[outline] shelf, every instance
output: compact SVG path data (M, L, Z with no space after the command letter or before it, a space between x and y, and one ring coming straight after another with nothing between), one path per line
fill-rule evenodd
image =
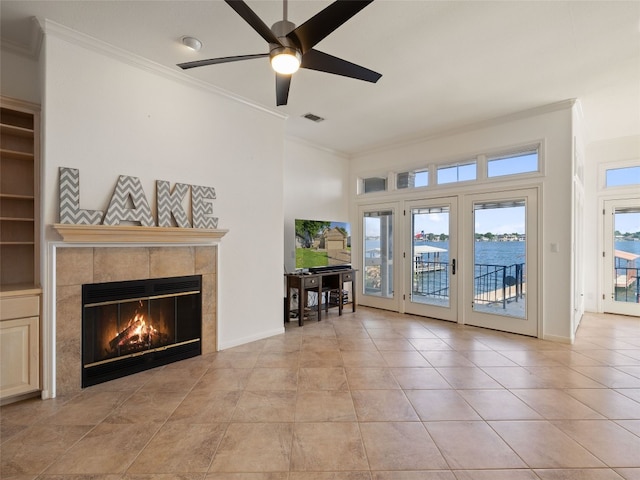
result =
M38 295L42 293L42 289L38 286L30 283L22 283L18 284L0 285L0 298L4 297L20 295Z
M0 199L6 198L4 199L28 200L33 200L36 198L32 195L13 194L7 193L0 193Z
M33 245L36 243L32 241L16 242L8 242L0 241L0 246L6 246L25 245Z
M53 224L53 229L61 236L63 241L69 243L162 243L172 244L179 243L211 243L221 239L229 230L215 229L161 227L87 225Z
M3 158L19 160L23 160L34 161L34 153L29 153L12 150L0 149L0 156Z
M8 217L4 216L6 217L0 217L0 221L17 222L34 222L34 218L13 217Z
M10 135L23 137L32 138L34 134L34 129L26 128L14 125L1 123L0 126L0 133Z

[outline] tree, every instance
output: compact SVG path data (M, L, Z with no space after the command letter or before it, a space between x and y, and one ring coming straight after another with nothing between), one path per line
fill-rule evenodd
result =
M306 220L295 220L295 232L297 237L300 238L303 248L309 248L313 245L313 240L321 231L330 226L330 222Z

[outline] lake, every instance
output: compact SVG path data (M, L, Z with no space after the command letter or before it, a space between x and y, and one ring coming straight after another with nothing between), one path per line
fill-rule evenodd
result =
M525 248L526 242L475 242L474 246L476 253L475 263L481 264L502 265L508 266L517 263L525 263ZM640 255L640 242L632 241L615 241L615 249ZM415 242L415 245L427 245L445 249L448 249L448 242L426 241L421 242ZM366 245L367 250L379 249L379 240L367 240ZM440 261L444 262L448 262L448 252L444 252L440 254ZM640 269L640 258L636 260L636 266Z

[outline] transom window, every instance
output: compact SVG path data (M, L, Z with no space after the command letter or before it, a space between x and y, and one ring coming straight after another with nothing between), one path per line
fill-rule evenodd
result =
M623 186L640 185L640 166L632 166L630 167L607 169L606 171L605 184L606 188L613 187Z
M362 177L358 179L359 185L358 190L360 194L379 192L390 192L425 187L431 187L443 185L450 185L463 182L488 181L498 180L502 178L521 175L540 175L544 172L543 163L540 152L542 144L536 143L512 148L498 153L481 153L466 160L441 165L435 164L426 164L422 167L394 173L390 172L387 177L382 176ZM640 165L627 168L619 168L606 170L607 178L606 186L640 185Z
M537 150L520 153L487 158L487 177L491 178L509 175L524 174L522 173L536 172L539 170L538 163L538 151Z
M467 181L476 180L477 176L477 170L476 161L472 161L467 163L438 167L437 172L437 185L443 184Z

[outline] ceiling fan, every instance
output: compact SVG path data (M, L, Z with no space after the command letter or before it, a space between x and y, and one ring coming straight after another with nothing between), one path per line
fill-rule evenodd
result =
M203 66L258 58L269 57L273 68L276 72L276 106L287 105L291 76L299 67L357 79L374 83L381 78L382 74L314 49L313 47L373 1L374 0L337 0L298 27L287 19L287 0L283 0L283 20L277 22L270 28L259 18L243 0L225 0L259 35L269 43L269 53L225 57L193 61L177 64L182 70Z

